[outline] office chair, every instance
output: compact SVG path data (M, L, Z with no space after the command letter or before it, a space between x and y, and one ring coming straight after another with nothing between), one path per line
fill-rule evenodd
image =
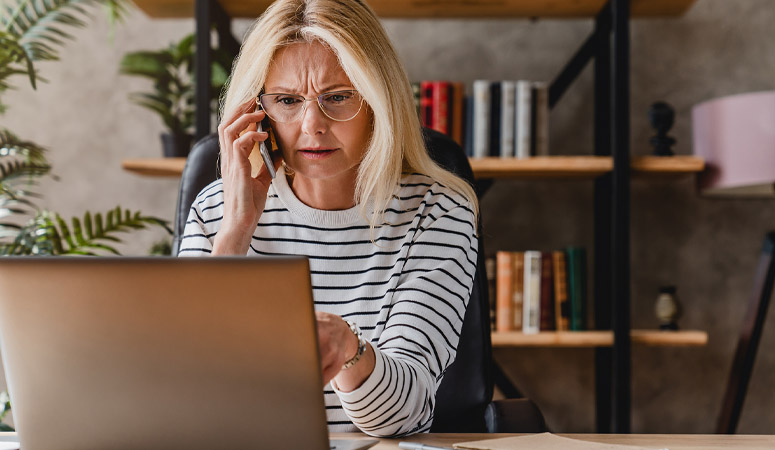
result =
M473 288L462 328L455 361L447 370L437 393L432 432L516 432L531 433L547 431L543 416L534 403L527 399L511 399L492 401L493 388L488 289L484 260L484 249L480 224L479 254ZM211 134L196 143L189 155L181 179L174 226L173 254L177 254L188 214L197 194L207 185L216 179L219 144L217 134ZM423 134L430 156L440 165L474 185L474 175L464 151L454 140L439 132L424 128Z

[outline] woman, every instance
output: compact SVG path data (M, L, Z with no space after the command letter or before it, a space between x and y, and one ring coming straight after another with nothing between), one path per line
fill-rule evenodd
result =
M386 34L373 11L360 0L278 0L267 9L247 35L228 85L219 132L222 178L203 189L192 206L179 255L306 255L310 260L328 419L329 431L361 431L376 436L399 436L431 429L436 390L447 367L452 363L473 281L477 255L476 220L478 207L474 191L467 183L435 165L426 152L414 106L410 83ZM255 128L267 115L281 154L274 155L277 177L273 180L252 149L269 136Z

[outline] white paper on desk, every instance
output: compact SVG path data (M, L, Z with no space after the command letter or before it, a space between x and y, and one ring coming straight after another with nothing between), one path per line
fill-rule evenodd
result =
M454 449L477 450L595 450L655 450L650 448L632 446L628 445L608 444L592 442L562 437L549 433L541 433L532 435L484 440L459 443L453 445Z

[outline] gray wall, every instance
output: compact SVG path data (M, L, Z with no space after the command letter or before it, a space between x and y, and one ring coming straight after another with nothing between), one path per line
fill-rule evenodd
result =
M676 284L685 309L681 327L708 330L710 343L704 348L633 348L633 431L648 433L712 433L739 329L742 322L763 235L775 225L775 205L772 200L718 200L697 195L692 177L675 180L632 180L632 323L634 327L656 327L652 306L660 284ZM120 170L121 159L159 156L161 122L127 100L127 93L147 88L145 82L116 75L121 54L131 50L158 48L194 29L191 20L151 20L137 11L117 31L112 45L107 38L108 28L101 16L62 52L63 62L39 66L49 81L34 93L17 78L18 91L5 96L11 107L1 124L52 149L50 155L61 181L43 184L46 205L66 215L105 210L118 204L172 220L177 180L140 177ZM725 95L775 88L775 44L772 40L775 10L771 0L699 0L686 15L678 19L638 20L632 25L632 154L649 154L646 112L652 101L664 100L676 107L676 153L691 154L690 107L701 101ZM591 21L470 20L420 21L386 20L385 24L413 79L455 79L469 83L478 78L551 80L591 30ZM592 248L592 181L497 181L482 203L487 253L498 250L553 249L576 243ZM594 432L592 350L500 349L496 354L520 388L540 405L553 432ZM551 150L553 154L592 154L592 73L588 68L551 114ZM740 433L775 433L775 316L771 308L739 429ZM152 242L165 236L156 230L127 235L126 254L145 254ZM233 28L239 37L250 23L240 20Z

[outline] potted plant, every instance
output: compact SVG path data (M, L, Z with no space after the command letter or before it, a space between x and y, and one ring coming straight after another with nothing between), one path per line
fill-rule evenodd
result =
M65 254L94 255L100 253L119 254L112 244L120 241L116 233L155 226L160 226L172 233L166 221L117 207L103 214L86 212L82 217L73 217L69 223L55 212L39 209L34 202L41 196L32 191L38 179L44 176L50 176L51 166L46 157L47 150L32 142L19 137L0 125L0 255L58 255ZM39 79L35 62L43 60L58 60L57 48L73 37L66 31L68 27L84 27L89 8L101 5L107 9L111 23L121 19L130 3L126 0L59 0L55 1L13 0L0 13L0 94L11 88L8 79L16 75L26 76L34 89ZM0 100L0 115L7 109Z
M186 157L193 141L194 103L194 93L195 79L194 72L195 38L194 34L189 34L176 43L172 43L165 49L153 51L147 50L128 53L121 59L120 74L142 77L153 81L153 92L133 93L130 98L133 102L158 114L168 129L161 136L165 157ZM216 100L226 82L232 57L217 49L213 51L214 59L211 70L210 93L211 104Z

